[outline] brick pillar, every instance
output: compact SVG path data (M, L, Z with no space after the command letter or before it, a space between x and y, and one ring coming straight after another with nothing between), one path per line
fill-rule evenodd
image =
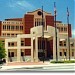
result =
M46 28L48 24L48 26L53 26L54 28L54 16L46 16Z
M34 15L30 15L26 14L24 17L24 21L23 19L24 23L24 32L25 34L29 34L30 33L30 29L34 26Z

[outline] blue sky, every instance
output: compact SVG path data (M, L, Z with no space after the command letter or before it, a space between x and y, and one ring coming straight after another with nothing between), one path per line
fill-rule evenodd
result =
M75 24L74 20L75 16L74 11L75 13L75 9L74 6L75 8L74 2L75 4L75 0L0 0L0 20L3 20L7 18L10 18L23 17L25 13L29 11L33 11L37 9L42 7L43 4L44 8L44 11L48 12L52 12L50 13L54 14L54 2L56 2L57 16L57 20L59 20L63 22L63 23L67 23L67 18L66 20L67 15L66 17L67 12L66 8L67 10L67 6L69 8L70 16L70 22L72 25L72 33L74 38L75 36Z

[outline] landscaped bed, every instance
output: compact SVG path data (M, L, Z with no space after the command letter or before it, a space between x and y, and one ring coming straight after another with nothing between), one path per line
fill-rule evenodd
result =
M51 61L51 63L75 63L75 60L69 60L71 61L67 60L65 61Z

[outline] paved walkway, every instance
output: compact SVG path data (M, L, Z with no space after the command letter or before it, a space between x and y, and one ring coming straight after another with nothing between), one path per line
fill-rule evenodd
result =
M67 64L69 63L65 64L53 64L48 62L42 63L44 62L32 63L26 62L28 63L20 62L16 62L14 63L9 63L5 65L1 66L0 71L21 71L25 70L34 71L74 71L75 69L74 70L75 64L75 63L71 63Z
M51 62L43 62L45 63L41 62L10 62L5 65L9 66L13 66L24 65L46 65L50 63Z

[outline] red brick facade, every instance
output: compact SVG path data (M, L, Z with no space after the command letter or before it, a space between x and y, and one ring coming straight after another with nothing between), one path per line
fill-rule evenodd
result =
M47 39L47 57L48 57L52 58L53 54L53 40L48 41Z
M31 46L31 38L25 38L25 46Z
M54 28L54 16L46 16L46 25L53 26Z
M24 24L25 28L24 32L25 34L29 34L30 33L30 29L34 26L34 15L30 15L26 14L24 17Z
M25 55L27 56L31 55L31 49L25 49Z

